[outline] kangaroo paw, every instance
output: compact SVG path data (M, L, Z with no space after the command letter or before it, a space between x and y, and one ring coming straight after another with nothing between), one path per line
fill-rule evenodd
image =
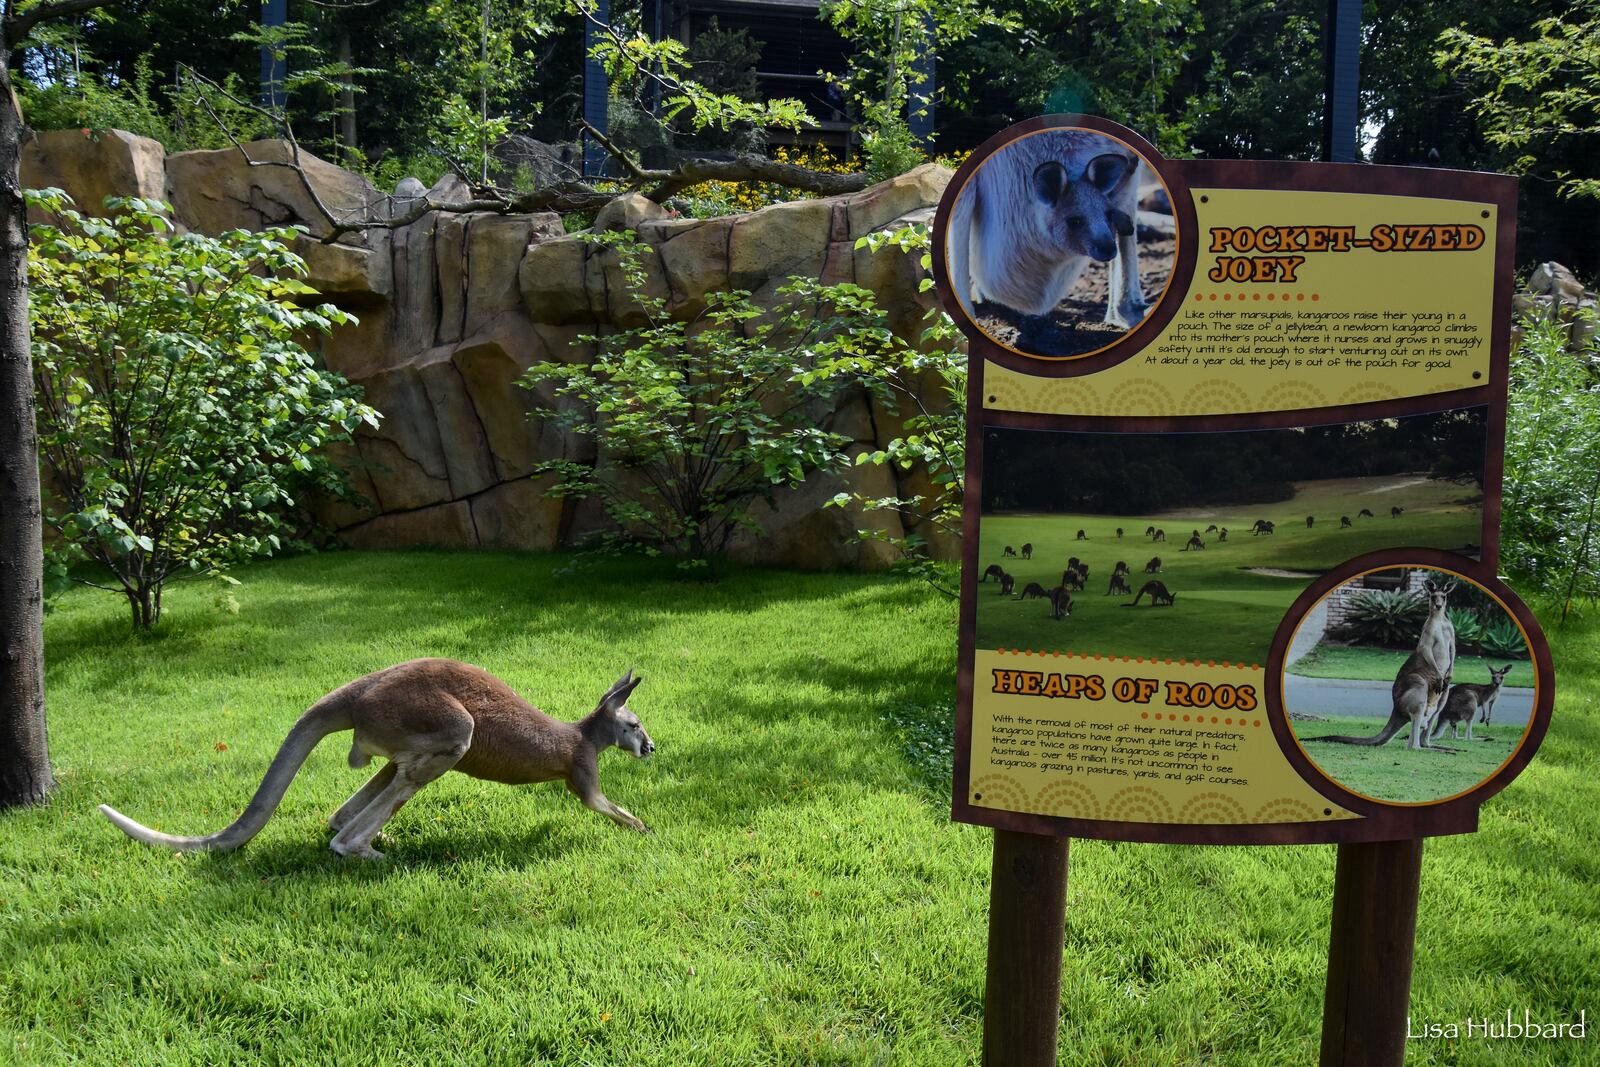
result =
M343 846L336 843L330 845L330 849L342 857L373 861L386 860L385 854L373 848L369 845Z

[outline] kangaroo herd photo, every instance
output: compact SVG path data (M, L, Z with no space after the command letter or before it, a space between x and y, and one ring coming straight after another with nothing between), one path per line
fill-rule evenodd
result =
M1482 412L1463 409L1395 419L1290 429L1172 435L1104 434L1006 429L987 431L985 443L977 640L984 647L1262 662L1285 612L1314 579L1357 555L1399 545L1437 548L1475 558L1482 538Z

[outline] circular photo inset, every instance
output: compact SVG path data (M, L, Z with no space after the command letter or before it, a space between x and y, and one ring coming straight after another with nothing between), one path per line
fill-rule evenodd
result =
M1410 805L1441 803L1477 788L1513 758L1525 740L1537 706L1537 668L1524 628L1494 593L1466 577L1428 566L1379 568L1346 580L1325 594L1301 620L1283 661L1282 694L1290 731L1308 759L1333 782L1352 793L1383 803Z
M945 238L946 274L965 315L990 340L1021 355L1054 359L1080 358L1108 348L1138 327L1157 305L1173 274L1178 236L1170 195L1155 166L1130 144L1105 132L1081 127L1058 127L1023 134L984 159L956 196Z

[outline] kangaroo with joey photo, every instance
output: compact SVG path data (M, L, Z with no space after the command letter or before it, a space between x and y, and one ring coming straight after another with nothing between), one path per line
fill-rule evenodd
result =
M1326 735L1305 739L1310 741L1333 742L1369 746L1383 745L1402 729L1409 726L1410 736L1407 748L1454 753L1458 751L1431 744L1433 724L1445 702L1456 657L1455 630L1447 615L1449 594L1455 589L1455 582L1440 586L1430 580L1424 585L1428 598L1428 614L1421 628L1417 647L1400 668L1391 689L1392 707L1389 719L1379 734L1368 737Z
M1458 740L1461 723L1466 725L1466 740L1492 740L1486 736L1473 738L1473 726L1475 720L1486 726L1490 723L1492 709L1501 690L1505 677L1513 670L1513 663L1501 668L1490 668L1490 682L1486 684L1457 684L1452 687L1443 707L1436 718L1432 736L1437 739L1447 725L1451 726L1451 740Z
M374 755L386 758L385 766L328 818L334 834L329 847L338 855L382 859L371 843L383 826L419 789L451 770L481 779L515 785L560 780L587 807L628 828L647 833L645 823L600 792L597 769L598 756L613 745L643 759L656 747L626 701L641 681L628 671L602 695L592 713L575 723L553 719L523 699L505 683L481 668L446 659L418 659L371 673L338 688L312 705L290 730L257 791L239 818L220 831L204 836L176 836L152 830L103 804L99 810L135 841L176 850L228 851L244 845L263 828L312 749L330 733L354 731L348 762L353 769L366 766Z
M970 317L983 302L998 303L1024 316L1016 344L1040 355L1058 355L1062 343L1050 318L1092 261L1111 263L1104 321L1128 330L1142 320L1148 309L1140 284L1136 228L1140 157L1117 140L1086 130L1051 130L1023 137L999 150L979 167L957 198L951 215L947 242L950 285Z
M1172 606L1175 601L1175 593L1169 592L1164 583L1158 580L1150 580L1143 585L1131 603L1123 606L1137 606L1141 598L1148 594L1151 598L1152 606Z

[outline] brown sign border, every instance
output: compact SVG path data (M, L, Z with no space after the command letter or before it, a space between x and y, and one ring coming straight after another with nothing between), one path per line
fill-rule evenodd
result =
M1024 121L989 139L958 169L935 213L933 275L940 299L969 340L967 443L952 815L956 821L1027 833L1144 842L1211 844L1294 844L1384 841L1476 831L1480 804L1508 784L1532 758L1548 727L1555 682L1547 644L1530 610L1496 577L1507 399L1516 208L1516 179L1500 174L1354 164L1164 159L1144 139L1116 123L1085 115L1051 115ZM1291 607L1271 646L1264 689L1275 740L1310 786L1360 818L1281 824L1177 824L1075 819L975 806L969 802L979 540L984 429L1005 427L1102 432L1193 432L1271 428L1384 418L1474 406L1488 408L1481 560L1428 548L1397 547L1346 562L1311 585ZM1191 286L1199 242L1182 238L1198 231L1190 188L1287 189L1465 200L1492 204L1497 210L1495 277L1488 380L1480 387L1378 402L1291 411L1176 417L1058 416L988 409L983 375L988 362L1042 378L1076 377L1117 365L1143 349L1176 314ZM1278 691L1283 652L1300 616L1332 583L1374 566L1435 566L1467 576L1502 597L1527 632L1540 677L1534 719L1517 753L1490 778L1457 798L1426 806L1391 806L1341 790L1305 757L1289 730ZM955 198L984 160L1016 137L1055 127L1084 127L1122 138L1145 155L1171 193L1179 234L1177 262L1160 303L1140 326L1098 353L1067 360L1028 357L996 343L970 321L950 287L944 255L946 226Z

